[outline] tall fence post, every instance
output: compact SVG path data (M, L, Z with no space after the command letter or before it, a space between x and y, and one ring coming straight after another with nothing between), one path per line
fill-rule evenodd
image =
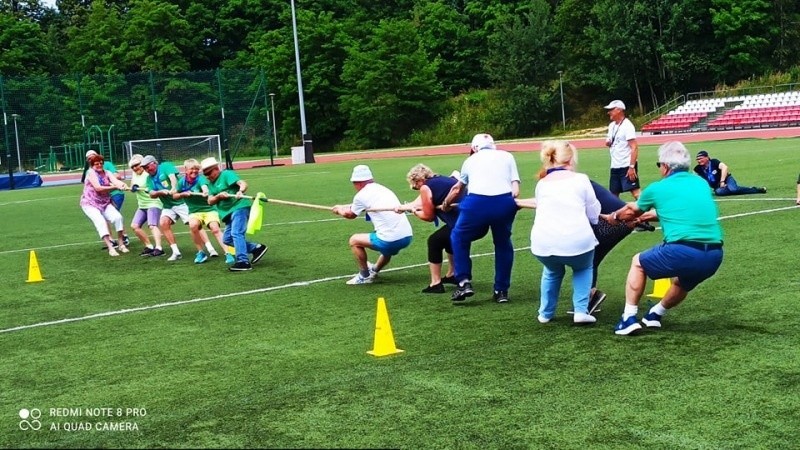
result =
M12 165L11 164L11 153L9 140L8 125L4 87L4 79L2 75L0 75L0 104L2 107L4 127L5 149L6 147L6 164L8 165L9 183L9 187L12 191L15 188Z

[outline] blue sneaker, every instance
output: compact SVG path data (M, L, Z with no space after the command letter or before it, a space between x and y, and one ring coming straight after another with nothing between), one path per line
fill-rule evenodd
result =
M225 262L227 265L231 265L235 263L236 261L234 255L230 253L226 253L225 256Z
M643 328L638 322L636 316L631 316L626 319L621 319L615 328L615 334L620 335L630 335L635 334Z
M208 255L207 255L202 251L198 251L194 260L195 265L196 264L200 264L206 262L208 259Z
M648 312L642 319L642 323L649 328L661 328L661 320L662 316L653 312Z

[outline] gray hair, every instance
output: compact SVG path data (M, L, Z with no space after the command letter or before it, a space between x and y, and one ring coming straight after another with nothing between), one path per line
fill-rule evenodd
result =
M675 141L671 141L665 143L658 148L658 161L667 166L670 171L689 170L691 162L689 153L685 146L681 142Z

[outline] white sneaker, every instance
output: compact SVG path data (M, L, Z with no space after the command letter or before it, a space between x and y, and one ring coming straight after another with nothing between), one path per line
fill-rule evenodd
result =
M359 272L355 276L346 282L347 286L348 285L371 284L374 280L372 276L364 278Z
M129 253L129 249L125 246L126 245L120 244L117 249L119 252L124 253Z
M551 319L545 317L541 315L539 315L538 314L537 319L540 323L549 323Z
M182 254L180 253L174 253L166 260L169 261L176 261L182 259Z
M597 319L593 316L588 314L583 313L579 313L575 312L573 316L573 322L577 324L586 324L595 323Z
M211 257L218 257L219 255L216 250L212 248L213 249L207 250L207 254Z
M113 257L115 257L119 256L119 253L114 248L110 248L112 249L109 249L109 255Z
M370 272L369 278L373 280L377 278L379 273L375 270L375 264L368 262L367 264L369 272Z

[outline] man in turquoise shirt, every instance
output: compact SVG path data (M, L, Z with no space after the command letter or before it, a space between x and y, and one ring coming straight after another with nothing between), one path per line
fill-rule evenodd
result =
M617 335L629 335L641 330L642 326L637 322L638 304L644 291L647 276L653 279L671 278L671 286L660 302L651 308L641 321L648 328L660 328L662 316L670 309L681 303L690 291L717 272L723 260L723 247L722 230L718 221L718 211L705 180L690 172L690 154L682 143L674 141L663 144L659 149L657 165L663 179L648 186L642 193L638 201L627 204L611 215L612 220L631 220L651 209L657 210L664 234L664 243L638 254L634 255L626 284L626 303L622 318L614 330Z

